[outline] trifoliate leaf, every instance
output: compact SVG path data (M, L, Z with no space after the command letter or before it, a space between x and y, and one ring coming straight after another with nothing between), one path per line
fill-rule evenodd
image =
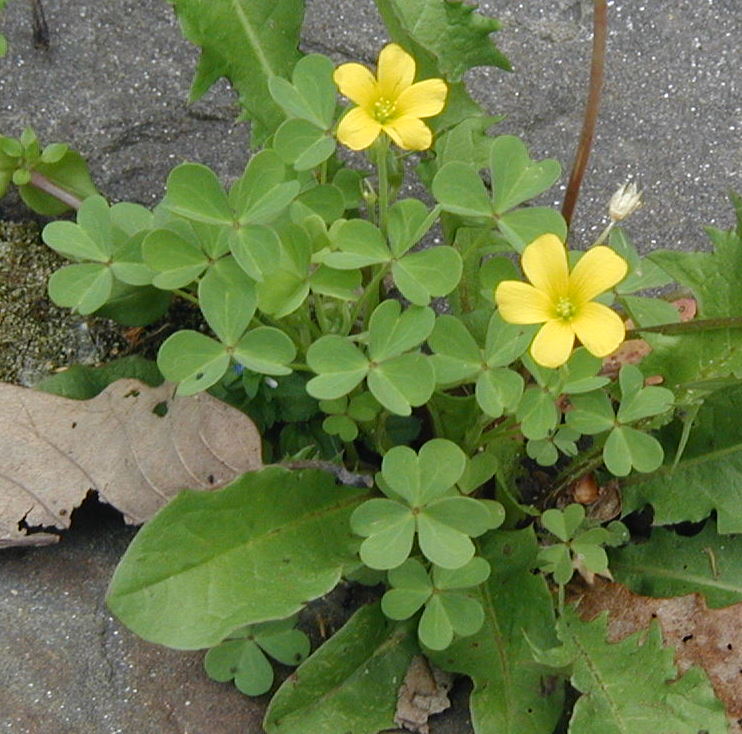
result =
M49 279L48 286L49 296L57 305L73 309L83 315L87 315L96 311L106 303L112 291L114 279L110 268L101 263L84 263L65 266L53 273Z
M170 381L179 383L176 394L181 395L191 395L206 389L216 383L226 373L230 360L224 345L205 335L192 330L181 330L168 337L159 349L157 360L158 367L165 378Z

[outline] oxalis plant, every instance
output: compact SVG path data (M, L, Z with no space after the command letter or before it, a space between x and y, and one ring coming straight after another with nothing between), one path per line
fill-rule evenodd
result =
M255 696L273 688L273 660L299 668L275 691L263 722L267 733L374 733L394 726L398 692L413 657L422 653L438 668L472 678L471 722L476 733L549 734L571 717L569 732L726 732L724 710L700 667L679 675L657 629L609 644L604 616L585 622L565 591L576 572L588 582L613 575L639 592L666 596L701 590L713 607L738 601L732 584L717 583L726 534L740 532L739 424L729 417L741 409L742 201L732 196L740 224L732 231L709 230L714 252L658 251L641 256L620 223L642 202L635 186L621 187L608 204L609 223L596 242L567 247L571 210L582 173L576 168L564 212L529 203L560 179L556 160L533 160L519 137L488 133L497 121L470 98L460 78L473 65L509 66L489 38L499 25L463 3L440 0L377 0L391 39L373 68L298 52L302 2L241 2L237 24L233 4L175 1L185 34L204 49L194 93L226 74L239 90L256 146L242 176L227 189L205 165L183 162L168 176L166 197L152 211L132 203L111 204L95 192L82 159L63 145L41 146L32 131L0 139L0 184L14 183L29 206L48 215L76 207L76 220L48 223L42 239L71 262L52 275L48 290L55 303L136 326L155 322L177 297L200 311L205 328L177 330L160 346L156 366L181 397L207 390L249 414L263 435L265 467L216 492L184 491L140 530L114 574L107 600L111 611L138 636L179 649L205 649L206 673ZM314 650L297 624L309 603L348 581L376 587L376 601L358 608L339 631ZM651 505L655 526L706 520L702 541L658 527L639 545L619 518ZM697 319L683 323L672 301L645 293L673 283L698 303ZM640 339L649 355L639 362L626 357L626 342ZM596 2L596 31L604 31L605 3ZM588 112L595 110L599 81L594 76ZM589 114L581 150L589 150ZM565 680L573 687L565 712Z

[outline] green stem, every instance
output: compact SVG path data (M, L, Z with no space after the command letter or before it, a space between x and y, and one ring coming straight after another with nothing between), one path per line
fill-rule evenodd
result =
M379 286L390 265L386 264L379 267L377 272L366 287L362 296L355 304L351 313L349 328L352 329L362 310L366 306L368 306L363 323L367 326L370 314L379 302Z
M606 241L612 230L616 222L612 220L605 228L600 235L594 242L593 247L600 245Z
M324 310L324 304L323 300L320 296L316 295L314 297L314 313L315 313L321 330L323 334L327 334L331 332L331 328Z
M707 319L693 320L678 323L676 322L646 327L636 327L627 331L627 338L637 337L643 332L649 332L665 334L681 334L691 332L706 331L730 328L742 328L742 316L736 316L732 317L723 317Z
M200 305L199 304L198 298L193 295L189 292L182 289L173 289L173 293L182 298L196 305Z
M383 133L379 138L378 146L376 151L377 157L378 199L378 223L381 231L386 235L386 225L389 196L387 157L389 146L389 138Z

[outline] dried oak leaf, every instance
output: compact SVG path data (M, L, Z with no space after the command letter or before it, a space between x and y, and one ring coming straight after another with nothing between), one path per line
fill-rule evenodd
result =
M449 708L451 704L447 694L452 685L454 676L435 667L423 655L417 655L412 658L404 680L399 690L395 719L395 724L418 734L429 734L428 718Z
M225 485L241 474L262 468L260 435L251 420L241 412L204 393L188 397L173 397L174 385L167 383L153 388L131 378L114 382L92 400L79 401L0 382L0 546L50 544L59 539L53 532L26 533L24 528L68 528L71 510L93 489L102 500L118 508L130 523L143 523L183 488L211 490Z
M698 593L670 598L651 598L635 594L621 584L598 580L594 586L580 595L578 611L583 620L589 621L606 609L609 613L608 642L617 642L639 630L647 628L653 619L658 619L662 630L664 642L676 648L675 660L681 675L694 664L704 668L719 699L724 703L730 723L730 731L742 732L742 630L742 603L716 609L709 609L703 597Z

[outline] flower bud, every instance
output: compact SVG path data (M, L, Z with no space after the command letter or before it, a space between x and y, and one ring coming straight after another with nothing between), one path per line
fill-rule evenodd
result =
M637 186L635 182L627 183L616 191L611 198L609 204L609 216L614 222L618 222L626 218L642 205L641 197L643 192L637 190Z

